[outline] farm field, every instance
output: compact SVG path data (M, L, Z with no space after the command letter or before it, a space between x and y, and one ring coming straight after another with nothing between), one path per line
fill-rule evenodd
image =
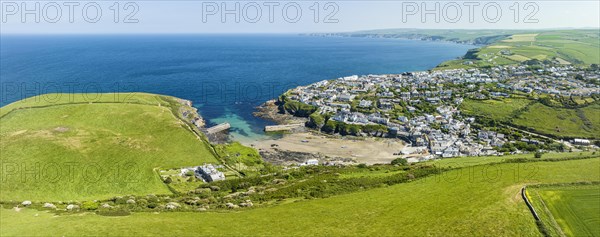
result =
M536 37L539 35L537 34L517 34L510 36L508 39L500 41L503 42L531 42L535 41Z
M537 205L541 210L551 214L544 217L551 219L545 223L558 224L561 232L568 236L600 236L600 185L571 185L551 186L535 188L528 192L534 193L534 202L542 202L542 205Z
M467 114L487 117L501 121L505 121L511 117L516 111L525 107L532 102L530 100L526 99L509 98L501 100L478 100L468 99L464 100L461 106L461 111Z
M475 54L476 58L453 60L445 62L439 65L436 69L475 67L516 64L530 59L545 60L555 60L561 64L600 64L600 45L599 43L600 35L597 30L548 30L534 33L523 34L519 32L510 32L511 35L494 42L477 50ZM465 65L465 61L470 61L474 64Z
M136 194L169 194L169 190L159 178L154 169L198 165L205 162L218 163L206 144L200 140L172 112L168 105L175 98L148 94L136 94L129 97L132 103L114 102L115 94L102 94L105 103L90 103L80 95L75 95L73 100L65 100L51 101L32 98L5 106L2 111L0 134L0 142L2 170L0 201L20 200L43 201L60 201L106 199L117 195ZM63 93L62 98L70 97ZM12 108L25 108L16 110Z
M525 184L591 181L600 181L600 158L553 162L513 163L477 166L454 170L412 182L322 199L306 200L247 210L199 213L189 212L137 213L129 216L115 217L98 216L92 213L56 216L50 213L26 208L18 212L7 206L0 207L1 236L44 235L138 235L145 233L160 235L185 235L190 233L216 235L275 235L283 233L287 235L346 235L361 236L370 235L395 236L399 235L508 236L540 236L539 231L533 218L519 194L520 188ZM111 226L111 228L96 228L99 226ZM223 229L223 223L228 223L228 227ZM28 224L28 228L21 227Z

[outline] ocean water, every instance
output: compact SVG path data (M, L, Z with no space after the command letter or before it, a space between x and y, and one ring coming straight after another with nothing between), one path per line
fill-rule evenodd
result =
M232 124L231 133L236 140L256 139L264 136L262 129L271 122L253 117L254 108L263 102L276 97L288 89L322 80L354 75L395 73L429 69L444 61L458 57L474 46L440 42L431 42L395 39L317 37L293 35L80 35L43 36L39 35L1 35L0 40L0 105L4 105L29 96L54 92L146 92L170 95L191 100L210 125L226 121Z

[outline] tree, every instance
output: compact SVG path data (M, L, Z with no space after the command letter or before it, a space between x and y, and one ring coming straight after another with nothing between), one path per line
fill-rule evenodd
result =
M335 131L336 127L336 122L331 120L330 120L325 123L325 124L321 129L323 132L328 133L333 133Z
M315 128L320 128L324 125L325 121L325 118L318 113L320 112L314 112L308 117L310 118L308 123L306 124L310 127Z
M404 166L408 164L407 160L403 158L397 158L391 161L392 166L393 165L399 165Z

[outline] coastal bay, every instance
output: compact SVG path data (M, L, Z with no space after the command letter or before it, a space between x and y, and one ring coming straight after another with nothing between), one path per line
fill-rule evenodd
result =
M395 73L418 70L427 70L445 61L459 57L476 46L443 42L429 42L416 40L322 37L290 35L190 35L88 36L81 35L67 36L42 36L12 35L2 37L0 55L4 60L0 61L3 91L0 106L39 94L57 93L142 92L170 95L192 101L209 126L227 122L232 126L231 133L234 140L250 140L264 138L263 127L274 122L254 117L255 107L294 87L343 76L353 75ZM23 70L22 65L29 65L28 70Z

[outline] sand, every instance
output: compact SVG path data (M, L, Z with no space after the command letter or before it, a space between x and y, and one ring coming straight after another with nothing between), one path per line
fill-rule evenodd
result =
M399 153L405 145L402 141L397 139L367 138L357 140L346 138L332 138L321 135L309 133L295 133L293 134L287 134L282 138L247 142L243 142L248 146L252 146L259 150L273 151L274 148L291 151L298 152L320 153L327 156L332 157L352 158L359 163L374 164L389 163L394 159L401 156L392 154ZM271 147L274 143L278 147Z

